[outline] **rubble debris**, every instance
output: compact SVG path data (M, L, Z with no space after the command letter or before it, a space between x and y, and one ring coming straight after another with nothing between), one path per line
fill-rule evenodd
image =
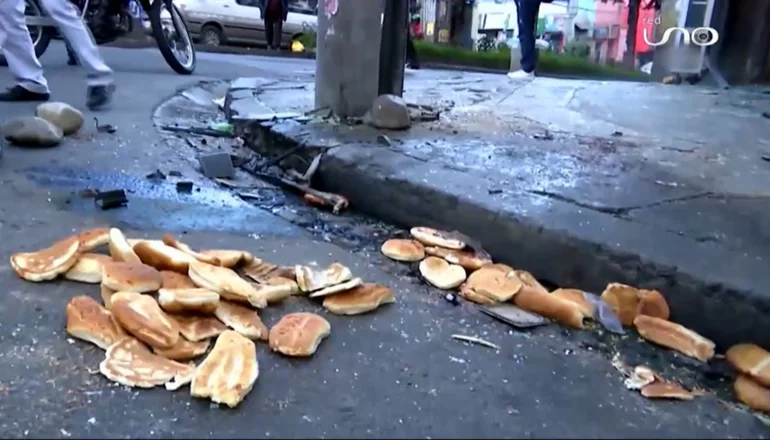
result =
M195 134L196 135L224 138L232 138L233 134L225 131L221 131L209 128L201 127L182 127L167 125L161 125L159 128L162 130L177 133Z
M533 138L539 140L548 140L546 141L554 140L555 138L553 134L547 130L542 134L537 134L533 135Z
M211 178L222 178L231 179L235 177L235 171L232 159L230 154L221 152L216 153L202 154L197 157L199 163L202 171L205 176Z
M37 117L24 117L11 120L3 124L1 131L4 139L14 145L22 147L41 148L46 148L58 146L62 142L64 135L60 128L47 120Z
M625 134L621 131L614 131L612 134L613 137L620 137L624 135Z
M153 172L146 175L145 177L150 180L165 180L166 176L161 170L157 169L157 170Z
M455 306L457 306L460 304L456 295L455 294L450 292L445 295L444 294L444 299L451 304Z
M193 182L189 181L181 181L176 183L175 187L177 192L182 193L188 194L192 192L194 186Z
M453 334L451 338L458 340L475 344L481 345L496 350L500 350L499 346L483 339L477 337L469 336L458 334Z
M527 311L508 303L495 304L484 306L479 306L480 311L500 321L517 328L523 329L541 326L549 324L549 320L539 315Z
M100 133L104 133L113 134L117 131L117 127L114 126L110 124L100 124L98 118L94 117L95 127L96 131Z
M412 123L410 113L406 103L400 96L385 94L377 97L374 101L371 108L368 113L368 121L374 128L393 130L402 130L410 128Z
M124 190L120 189L120 190L103 191L98 191L94 197L94 204L102 210L107 210L124 207L128 204L128 199Z
M381 144L385 146L391 146L392 142L389 137L383 134L379 134L377 137L377 141Z
M181 177L183 176L181 172L179 171L174 170L170 170L168 173L169 176L176 177Z

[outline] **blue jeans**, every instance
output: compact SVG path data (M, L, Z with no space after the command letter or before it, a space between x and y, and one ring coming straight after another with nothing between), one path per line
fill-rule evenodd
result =
M541 0L515 0L517 10L519 33L520 50L521 54L520 65L523 71L530 73L534 71L537 63L537 52L535 46L535 35L538 16Z

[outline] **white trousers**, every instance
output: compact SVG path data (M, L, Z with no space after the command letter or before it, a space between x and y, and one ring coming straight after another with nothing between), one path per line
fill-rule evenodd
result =
M47 82L43 75L43 68L35 55L32 41L25 23L25 0L0 0L0 44L10 70L19 85L33 92L48 93ZM67 0L39 0L40 4L55 23L61 35L68 41L75 52L79 62L86 70L89 85L106 85L112 83L112 71L104 62L90 33L84 24L75 6Z

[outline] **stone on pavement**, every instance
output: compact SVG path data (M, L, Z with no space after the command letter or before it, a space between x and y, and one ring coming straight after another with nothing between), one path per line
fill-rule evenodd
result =
M378 96L374 101L371 109L369 113L369 121L375 128L394 130L401 130L409 128L411 125L410 113L406 103L402 97L387 94Z
M66 137L77 132L84 125L84 118L81 111L64 102L47 102L39 105L36 109L36 116L40 118L44 119L60 128Z
M61 129L52 123L42 118L36 117L24 117L6 122L2 127L2 131L4 138L13 144L18 146L29 147L51 147L58 146L61 142L64 135Z

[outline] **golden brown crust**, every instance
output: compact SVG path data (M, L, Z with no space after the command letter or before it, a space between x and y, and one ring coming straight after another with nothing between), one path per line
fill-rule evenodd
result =
M102 273L102 265L113 262L112 258L107 255L92 253L84 253L79 256L75 265L64 274L65 279L86 283L97 284L101 283Z
M160 272L150 266L140 263L118 262L107 262L102 265L102 279L101 283L113 290L129 292L143 293L156 291L161 287L162 279Z
M585 298L584 292L578 289L567 289L559 288L552 292L551 294L561 298L572 302L578 306L585 318L594 318L595 306Z
M187 289L160 289L158 292L158 303L164 311L171 313L213 314L217 307L220 299L220 295L207 289L195 288Z
M72 298L66 307L66 315L67 319L66 332L74 337L91 343L105 350L111 345L116 342L121 338L126 336L109 311L103 307L90 297L83 295Z
M410 230L410 234L417 240L427 246L436 246L449 249L460 250L464 249L467 245L463 241L453 238L447 232L427 227L414 227Z
M111 289L103 284L100 284L100 292L102 300L103 300L104 306L107 310L111 310L111 298L116 292L115 290Z
M770 387L770 353L757 345L749 343L745 343L735 345L729 348L726 353L726 359L737 371L752 378L752 379L765 386Z
M81 252L90 252L99 247L108 245L110 241L109 232L111 228L97 228L87 229L80 232L77 237L81 243L81 247L80 248Z
M748 406L753 410L765 412L770 412L770 389L764 387L751 378L745 375L739 374L734 383L734 391L738 400Z
M657 317L663 319L669 319L669 308L663 296L657 291L640 289L630 286L618 283L609 283L600 298L611 307L621 322L625 326L632 326L635 318L642 314Z
M474 271L479 269L486 265L491 265L493 261L476 253L465 251L448 249L435 246L426 246L424 252L425 254L445 259L447 262L460 265L465 269L469 271Z
M228 329L220 320L212 316L180 315L167 315L177 323L181 336L192 342L197 342L217 336Z
M419 270L422 276L426 280L432 285L440 289L448 290L453 289L461 285L466 279L466 274L465 269L458 265L449 263L443 259L431 256L424 259L419 265Z
M195 366L176 362L151 353L148 348L136 339L126 336L108 348L106 352L105 360L100 363L99 369L102 374L109 379L120 384L131 387L150 388L164 384L168 390L177 389L191 381L195 372Z
M198 286L186 275L171 271L163 270L165 271L160 271L162 282L161 287L167 289L176 289L197 288Z
M272 350L276 351L288 356L301 357L305 357L312 356L316 351L322 340L326 338L330 333L331 327L328 321L318 315L311 313L292 313L283 316L279 322L270 329L269 336L269 344Z
M233 331L226 331L218 337L213 349L197 369L191 384L191 396L202 398L210 398L213 402L225 404L231 408L236 407L251 390L259 375L259 371L255 345L252 341Z
M185 253L156 240L141 240L133 246L133 250L143 263L153 267L159 270L168 270L184 274L188 273L190 262L198 262L195 258Z
M257 312L245 306L230 301L222 300L215 312L216 317L223 323L232 329L250 339L257 340L267 340L269 332L267 328L260 318Z
M324 298L323 306L327 310L338 315L358 315L372 311L384 304L389 304L397 301L390 289L382 285L373 283L366 283L353 289Z
M74 236L55 242L51 247L34 252L13 254L10 259L11 266L19 277L25 280L33 282L38 282L51 280L55 278L59 275L65 273L76 264L80 251L80 241Z
M220 265L231 269L236 267L246 260L251 254L244 251L215 249L213 250L204 250L200 252L200 254L217 259ZM254 259L252 255L250 259Z
M502 271L491 268L481 268L468 276L463 289L469 296L473 296L467 291L471 290L480 295L488 297L494 302L502 302L510 300L520 291L524 284L515 276L509 277Z
M153 347L162 348L170 348L177 343L180 337L179 325L163 312L156 301L150 296L132 292L116 292L111 299L111 311L121 326L129 333L141 341Z
M408 239L389 239L382 244L381 249L382 254L396 261L409 262L414 262L422 260L425 256L425 248L419 241Z
M634 319L633 323L642 338L649 341L678 351L686 355L705 362L714 357L715 344L711 341L691 330L678 324L659 318L643 315L639 315Z
M221 264L218 258L214 257L214 256L202 254L195 251L189 246L182 242L177 240L169 234L165 234L162 238L163 243L167 245L177 249L187 254L204 263L213 265L218 266Z
M584 317L579 307L574 303L548 293L544 293L538 289L527 286L524 286L513 298L512 302L520 308L554 320L564 325L577 329L584 329L583 319Z
M543 293L549 293L548 289L545 288L530 272L522 270L514 270L514 275L520 280L527 286L531 288L535 289ZM511 276L509 272L509 276Z
M267 304L252 284L240 277L237 273L230 269L224 267L212 265L200 262L190 263L188 275L198 286L204 288L217 292L224 299L250 304L258 308L264 308Z
M337 262L331 264L326 268L321 270L307 266L303 266L299 265L295 266L296 280L302 292L312 292L351 280L353 276L349 268Z
M111 228L109 232L109 240L108 247L110 256L117 262L142 263L130 244L127 241L122 231L116 228Z
M166 349L153 348L153 352L158 355L167 359L178 361L189 361L204 354L208 349L210 345L210 340L204 340L196 342L192 342L183 337L181 337L175 345L170 348Z
M460 296L467 300L478 304L485 305L491 305L496 304L496 301L487 296L481 294L477 292L468 286L467 283L463 283L459 288L459 292Z

